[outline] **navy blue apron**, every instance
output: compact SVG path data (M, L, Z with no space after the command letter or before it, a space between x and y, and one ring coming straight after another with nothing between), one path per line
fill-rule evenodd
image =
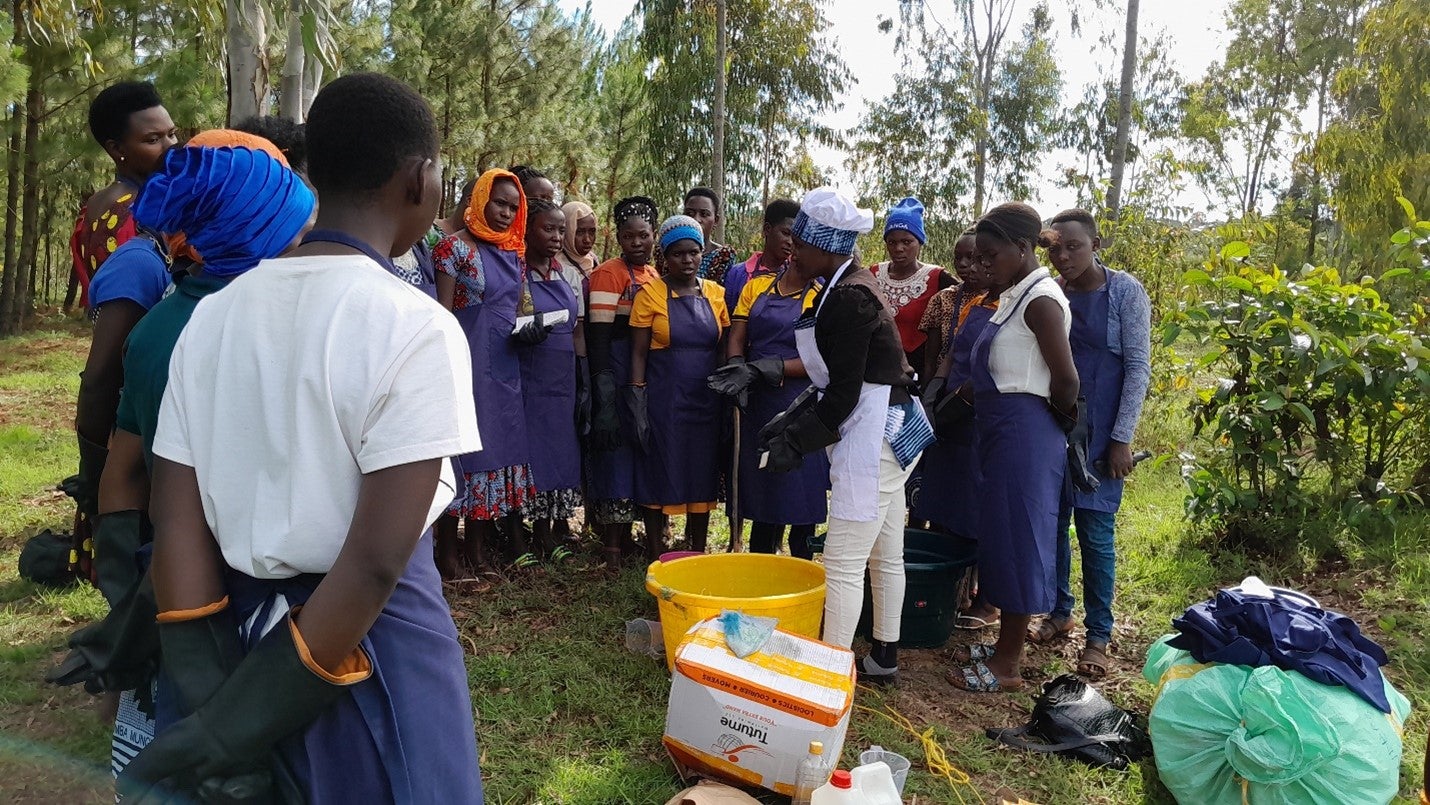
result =
M956 432L939 439L925 450L923 457L923 485L914 514L916 518L937 524L964 538L976 539L978 510L982 504L981 480L978 463L976 426L972 418L956 425ZM972 349L995 312L993 308L974 304L959 325L950 349L954 357L945 387L948 394L957 391L972 375Z
M700 286L689 296L676 297L666 284L670 345L664 349L650 349L646 370L648 410L651 429L650 447L637 465L635 475L635 502L644 505L674 505L717 501L720 497L719 450L720 396L708 388L708 377L716 368L720 330L711 305Z
M553 328L546 340L537 345L520 347L519 355L525 416L528 433L540 435L529 442L529 457L534 484L539 493L580 488L580 454L574 415L576 404L576 362L573 334L577 321L577 299L572 288L556 270L548 281L528 269L528 285L535 312L543 314L565 309L569 317L566 322Z
M512 336L519 299L521 271L518 254L479 241L469 245L480 263L485 284L480 304L453 311L467 338L473 362L473 390L482 449L459 457L458 463L462 472L469 474L485 473L528 463L528 440L522 398L520 369L516 344Z
M431 529L423 533L404 573L376 621L360 644L371 660L374 672L300 733L278 743L278 752L307 795L309 805L345 805L356 802L422 805L437 802L482 803L483 793L464 655L434 562ZM289 608L303 604L324 577L312 574L277 580L257 580L228 568L225 583L237 619L267 623L282 595ZM251 650L262 637L258 629L244 629L245 650Z
M739 508L741 516L754 522L788 525L819 524L826 520L829 482L828 455L821 450L806 455L800 468L790 473L776 473L758 468L757 436L760 429L790 405L811 384L807 378L787 377L779 388L773 388L757 380L751 388L748 407L741 417ZM804 294L794 297L781 296L777 290L782 270L766 291L753 302L748 316L746 357L749 362L766 358L797 359L799 355L795 340L795 323L802 311Z
M1002 325L989 322L972 348L971 360L978 460L982 478L978 524L979 589L989 604L1013 614L1039 614L1053 609L1056 590L1056 526L1066 466L1067 442L1044 397L1032 394L999 392L989 369L990 349ZM1034 283L1014 303L1011 316L1023 315L1023 303Z
M1112 431L1121 403L1124 374L1123 359L1109 348L1107 332L1110 295L1106 284L1092 292L1067 294L1072 316L1070 340L1073 357L1080 379L1080 394L1086 398L1091 424L1088 458L1090 467L1108 459ZM1114 479L1101 472L1096 472L1101 484L1092 494L1077 491L1070 482L1065 483L1064 499L1073 507L1115 514L1120 507L1124 484L1123 479Z
M587 456L588 471L586 482L587 504L599 501L631 501L634 497L634 478L636 458L629 439L623 437L616 448L609 450L589 450ZM609 363L618 393L629 383L631 348L628 332L623 338L611 337ZM624 301L631 302L641 286L636 283L634 271L626 264L631 280L622 297ZM622 426L629 432L631 428L622 405L617 405Z

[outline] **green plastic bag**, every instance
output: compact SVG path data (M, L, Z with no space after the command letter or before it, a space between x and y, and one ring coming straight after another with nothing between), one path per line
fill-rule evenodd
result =
M1344 805L1389 802L1397 792L1402 749L1401 728L1409 714L1409 701L1385 681L1392 714L1384 714L1345 688L1321 684L1280 668L1197 663L1188 652L1165 645L1172 635L1166 635L1150 647L1142 675L1158 689L1148 721L1159 777L1182 805L1248 803L1252 805Z

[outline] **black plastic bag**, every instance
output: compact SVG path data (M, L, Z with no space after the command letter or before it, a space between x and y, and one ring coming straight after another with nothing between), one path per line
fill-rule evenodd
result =
M27 540L21 550L18 561L18 572L20 577L35 583L55 587L67 586L77 582L77 577L71 569L70 561L72 538L71 534L56 534L47 529Z
M1072 674L1064 674L1046 683L1036 701L1028 724L1018 728L985 730L989 738L1014 747L1030 751L1056 754L1081 761L1095 767L1109 767L1121 771L1150 753L1150 741L1145 729L1136 722L1131 714L1112 704L1096 688Z

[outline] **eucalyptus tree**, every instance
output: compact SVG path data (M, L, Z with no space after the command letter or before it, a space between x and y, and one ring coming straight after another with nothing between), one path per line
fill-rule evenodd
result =
M865 201L882 205L908 194L921 196L933 216L949 221L980 215L993 192L1017 199L1029 196L1038 160L1057 131L1061 74L1053 53L1052 13L1044 2L1032 7L1021 30L1014 27L1017 17L1014 0L901 0L899 18L883 21L882 30L896 32L895 46L905 53L906 65L892 96L869 103L851 137L853 145L848 167L863 180ZM942 19L956 20L946 27Z
M838 98L853 79L829 32L825 0L726 0L727 82L723 123L727 202L733 208L751 207L762 201L790 158L804 145L837 143L840 135L822 122L822 116L838 108ZM715 83L721 69L718 58L718 8L714 0L639 0L637 7L643 21L639 42L647 62L650 125L645 129L641 151L644 183L650 194L664 205L676 203L685 189L696 183L713 183L712 162L715 134Z

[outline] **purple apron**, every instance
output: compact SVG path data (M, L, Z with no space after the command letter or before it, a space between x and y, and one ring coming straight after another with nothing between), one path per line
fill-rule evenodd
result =
M959 424L954 434L938 440L923 453L923 483L914 517L937 524L960 536L971 539L977 539L977 513L983 501L977 454L977 435L974 421L970 419ZM994 309L975 304L968 312L959 327L950 348L954 356L945 388L952 394L972 376L971 359L973 347L993 316Z
M666 289L671 344L663 350L651 349L647 359L647 394L651 436L650 447L636 466L634 500L641 505L673 505L717 501L720 497L718 466L721 398L707 387L708 378L716 368L720 330L710 303L701 287L691 296L675 297L667 284Z
M1108 458L1112 431L1121 403L1124 373L1123 359L1111 351L1107 342L1107 324L1110 300L1107 284L1091 293L1067 293L1072 316L1070 340L1073 357L1080 378L1080 394L1086 398L1091 425L1088 458L1090 466ZM1065 484L1064 501L1073 507L1108 513L1118 512L1122 498L1124 481L1096 472L1101 486L1091 494L1078 492L1069 481Z
M781 388L772 388L757 380L751 389L748 408L741 417L739 508L741 516L754 522L788 525L823 524L827 515L827 491L829 487L829 466L827 452L820 450L806 455L800 469L789 473L774 473L758 468L757 434L761 428L790 405L811 383L807 378L786 378ZM773 357L789 360L799 358L793 330L803 308L803 294L793 298L778 295L778 276L767 293L761 294L751 306L747 323L746 358L751 361Z
M464 655L432 556L431 530L424 533L394 591L361 644L373 663L373 676L356 685L304 731L279 743L279 754L303 789L310 805L345 805L349 803L482 803L483 793ZM283 596L290 608L306 601L323 576L307 575L281 580L258 580L229 569L225 583L237 616L245 621L256 614L262 623ZM250 650L261 635L249 633L244 640Z
M482 450L459 456L458 465L463 473L483 473L527 463L529 458L526 422L522 403L521 376L516 343L511 337L520 294L521 276L520 262L516 254L479 241L474 248L485 284L481 303L453 312L467 337L473 361L473 388Z
M540 345L519 347L519 354L525 418L528 432L541 435L529 443L529 459L534 482L538 492L580 488L580 457L575 420L576 363L573 334L577 320L577 301L574 291L557 271L548 281L531 271L528 275L528 285L535 311L543 313L565 310L568 314L568 321L555 327Z
M975 435L981 482L977 534L980 590L991 605L1014 614L1043 614L1053 609L1056 590L1056 525L1066 466L1067 439L1055 420L1046 398L1032 394L999 392L988 367L990 350L1002 324L989 323L973 346L971 356L972 379L975 396ZM1030 286L1014 304L1011 315L1020 315Z
M611 450L590 450L587 454L586 494L588 504L597 501L624 501L633 499L636 458L629 439L622 438L618 447ZM611 338L609 361L618 393L629 383L631 349L628 331L625 337ZM631 280L623 295L624 301L631 301L642 286L636 283L634 271L627 265ZM624 407L617 404L622 425L630 432L630 424L627 420Z

